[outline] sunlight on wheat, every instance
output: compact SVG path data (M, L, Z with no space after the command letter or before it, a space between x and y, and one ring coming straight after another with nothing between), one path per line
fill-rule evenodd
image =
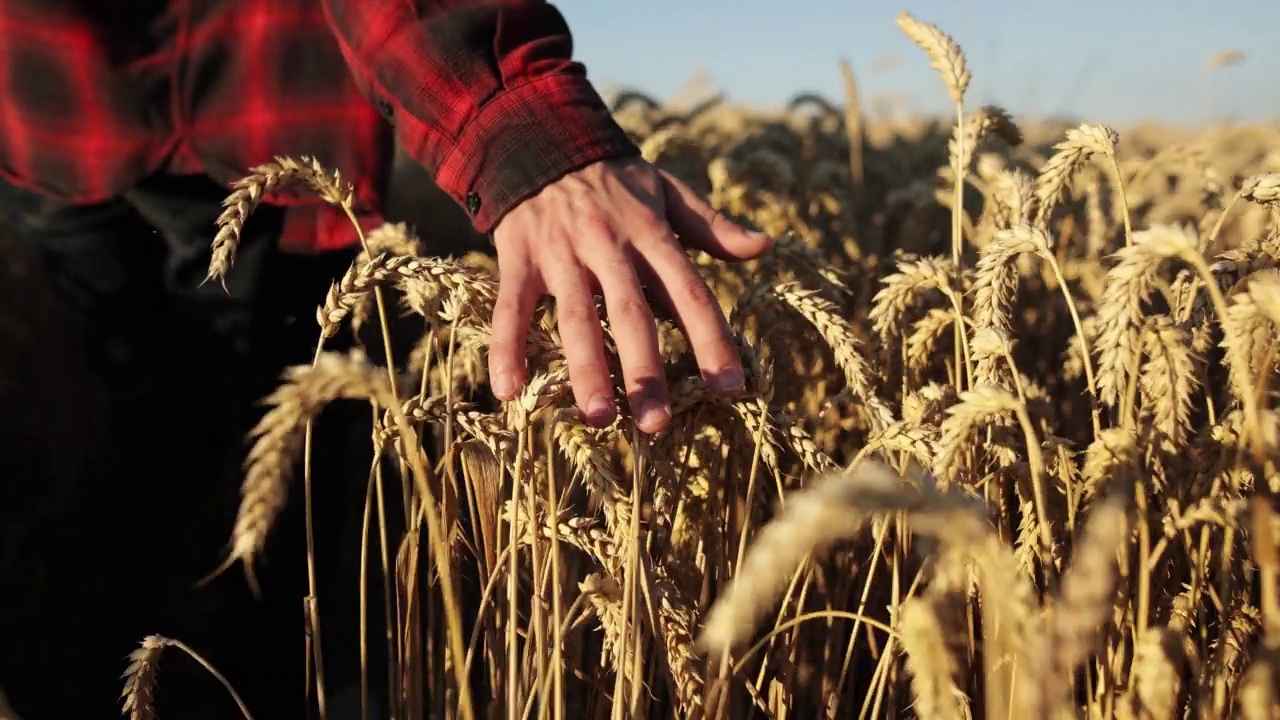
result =
M883 124L809 94L778 113L748 113L709 102L690 109L667 108L633 91L617 98L613 110L650 160L693 185L726 215L778 238L768 256L739 266L695 258L731 321L749 380L742 396L725 399L705 390L689 346L673 321L658 322L673 404L672 429L648 438L624 414L605 430L585 426L571 402L553 303L542 304L529 332L529 386L515 402L497 403L486 387L487 349L498 280L492 259L424 257L410 228L391 224L364 238L363 253L317 306L317 362L288 370L254 433L225 568L271 554L271 527L284 504L320 412L329 402L367 402L383 460L369 475L367 536L369 571L393 600L369 610L393 638L388 656L369 656L391 671L395 717L748 717L1093 718L1276 717L1280 648L1274 495L1280 488L1280 417L1272 406L1280 305L1280 163L1274 129L1124 133L1100 123L1020 127L1015 105L963 108L971 74L959 45L939 29L904 13L897 24L937 73L958 114L942 125ZM293 182L344 208L353 195L339 174L308 159L281 158L255 169L235 188L214 236L211 281L233 271L238 231L264 189ZM158 642L135 658L126 710L145 718ZM417 334L414 350L390 367L371 360L393 331ZM402 512L411 531L395 538L382 522Z

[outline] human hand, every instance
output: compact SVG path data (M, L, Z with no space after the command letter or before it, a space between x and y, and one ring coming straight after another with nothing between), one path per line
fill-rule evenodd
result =
M594 297L602 293L617 348L630 408L640 430L651 434L665 429L670 421L670 408L653 314L644 289L668 307L687 338L704 377L713 390L729 394L744 387L744 372L723 312L680 244L701 249L721 260L742 261L758 257L771 246L767 236L745 230L719 214L679 180L638 157L597 162L560 178L509 211L493 230L501 281L493 316L489 363L492 389L503 401L516 398L526 381L525 359L527 336L538 300L546 294L556 297L560 332L576 404L590 425L606 426L617 417L613 389Z

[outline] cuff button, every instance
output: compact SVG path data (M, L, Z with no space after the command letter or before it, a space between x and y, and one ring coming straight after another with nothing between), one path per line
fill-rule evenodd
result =
M469 192L466 197L466 207L470 214L475 215L479 212L481 205L481 197L475 192Z

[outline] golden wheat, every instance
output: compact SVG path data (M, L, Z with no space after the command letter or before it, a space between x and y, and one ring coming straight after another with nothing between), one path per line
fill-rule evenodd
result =
M673 412L671 429L649 438L624 413L609 428L586 427L569 394L554 302L542 302L529 330L528 387L505 406L488 393L485 358L499 277L492 259L429 257L403 224L370 231L348 271L316 302L319 341L357 345L286 372L253 433L227 563L261 557L299 459L307 472L309 428L331 401L370 402L373 446L400 462L380 465L371 483L368 534L386 536L381 482L398 483L413 523L402 538L385 537L386 628L395 717L544 716L620 717L1163 718L1273 717L1280 707L1273 685L1280 672L1273 499L1280 488L1280 415L1272 406L1280 316L1280 162L1255 149L1278 140L1274 129L1192 134L1135 129L1118 157L1119 131L1095 122L1065 128L1022 123L998 104L963 113L971 75L959 44L936 27L902 12L897 26L925 54L957 107L953 124L874 123L846 63L844 109L804 92L777 114L733 111L717 99L688 108L665 107L632 91L615 100L614 112L649 160L705 190L716 210L778 238L762 259L729 267L692 255L728 315L748 379L738 398L710 394L676 321L658 323ZM347 210L354 190L310 159L275 158L233 186L213 234L209 279L230 273L241 226L268 194L294 183ZM358 348L375 297L384 347L391 342L381 293L392 294L426 325L407 366L376 366ZM162 639L145 640L126 677L126 713L147 718ZM417 570L420 531L427 530L432 574ZM464 591L481 600L465 623L456 603ZM599 316L611 363L618 365L609 319Z

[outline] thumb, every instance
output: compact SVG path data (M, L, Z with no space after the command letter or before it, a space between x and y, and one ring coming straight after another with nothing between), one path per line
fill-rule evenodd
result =
M663 181L668 220L672 227L680 236L684 244L703 250L720 260L729 261L743 261L757 258L772 247L772 240L764 233L749 231L725 217L699 197L690 187L665 171L661 171Z

